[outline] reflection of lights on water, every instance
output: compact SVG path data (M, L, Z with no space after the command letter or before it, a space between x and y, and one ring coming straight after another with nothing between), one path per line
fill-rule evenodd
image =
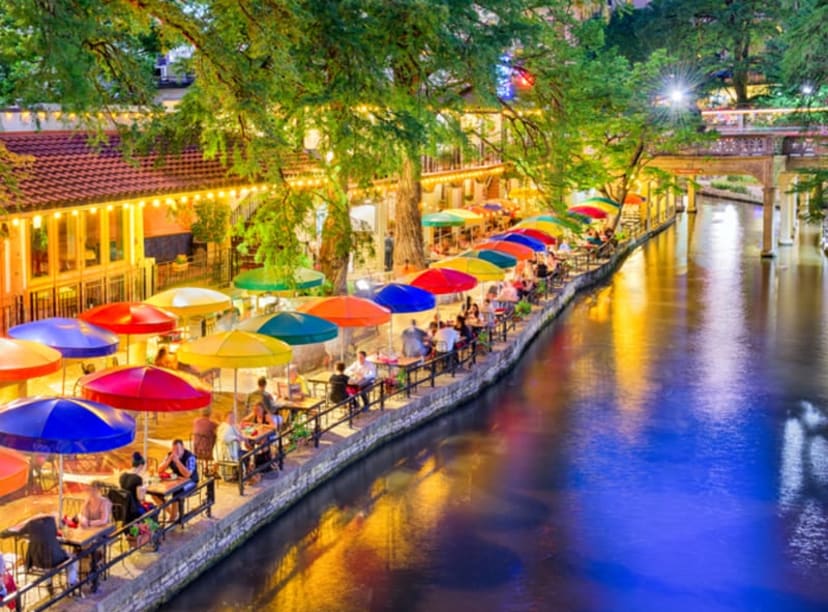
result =
M786 421L783 434L782 455L780 465L780 504L783 509L790 509L794 506L802 488L802 451L804 440L804 434L802 426L797 419L791 418Z

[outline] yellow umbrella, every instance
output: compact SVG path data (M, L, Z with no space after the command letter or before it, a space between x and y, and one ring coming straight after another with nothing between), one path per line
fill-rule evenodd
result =
M161 292L145 300L146 303L171 312L185 318L218 313L231 307L231 300L229 296L214 290L196 287L178 287Z
M479 224L484 222L485 218L481 215L470 210L461 208L448 208L439 212L461 218L465 224Z
M497 266L486 260L472 257L458 256L445 259L437 262L431 265L432 268L450 268L473 276L479 281L499 281L504 279L505 275L503 270Z
M538 230L553 236L560 237L565 233L566 229L558 224L547 221L537 220L526 220L517 224L515 227Z
M284 342L263 334L234 330L200 338L194 341L183 344L177 351L179 361L202 368L225 368L234 370L234 415L237 416L236 406L238 389L238 369L285 365L292 361L292 348Z

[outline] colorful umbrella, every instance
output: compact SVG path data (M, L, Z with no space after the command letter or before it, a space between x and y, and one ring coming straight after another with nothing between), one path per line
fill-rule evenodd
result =
M571 219L578 223L582 225L589 225L594 221L591 217L573 211L570 209L563 214L566 219Z
M557 214L541 214L527 219L526 221L542 221L555 224L574 232L580 232L582 224L574 219L561 216Z
M638 205L642 204L646 201L645 197L639 194L633 193L629 193L625 196L624 203L626 205Z
M481 215L467 209L459 208L451 208L440 211L441 213L458 217L466 224L478 224L484 222L484 217Z
M432 264L432 268L451 269L459 271L474 277L478 282L491 281L499 281L504 279L505 275L502 269L492 263L480 258L458 256L444 259Z
M578 205L570 208L569 210L578 214L587 216L593 219L603 219L607 217L608 213L602 209L591 206L582 205Z
M506 269L516 266L518 260L514 257L506 253L494 250L487 250L468 250L459 255L463 257L473 257L488 261L502 269Z
M233 280L234 287L254 291L273 291L304 290L320 286L325 282L325 276L320 272L306 268L299 268L294 272L292 281L281 276L277 272L263 268L258 268L240 273Z
M18 382L56 372L61 369L62 357L59 352L40 343L24 340L17 340L6 338L0 338L0 383Z
M434 294L418 287L397 283L391 283L386 285L375 294L373 298L375 302L386 308L394 314L413 313L426 311L436 307L436 300Z
M553 236L540 230L523 227L514 227L509 230L508 234L517 234L524 235L540 242L547 246L557 244L557 239Z
M177 316L152 305L138 302L116 302L109 304L104 304L93 308L79 315L80 319L118 334L126 335L126 360L129 364L129 356L130 336L148 334L159 335L173 331L178 325Z
M620 209L621 205L617 202L611 199L604 197L597 196L593 196L579 203L580 204L601 207L608 206L612 208L607 210L607 212L613 212L613 210L617 212Z
M535 229L546 233L553 236L560 237L565 233L566 228L552 222L534 219L532 220L523 220L514 227L516 228Z
M209 406L212 400L212 391L195 377L167 369L147 365L145 366L124 366L90 374L79 379L80 395L85 399L103 403L120 409L145 412L144 427L144 456L148 451L148 412L172 412L192 410Z
M237 326L238 330L262 334L276 338L291 346L317 343L331 340L337 337L338 330L336 325L322 318L302 312L278 312L270 315L261 315L247 320Z
M0 447L0 498L20 489L26 485L28 481L29 469L29 462L25 457L12 450Z
M15 326L8 330L8 335L16 339L37 342L54 349L61 353L64 359L63 366L62 387L61 393L65 393L66 364L65 359L70 358L79 359L111 355L117 351L119 340L116 334L81 320L68 318L49 318Z
M177 326L177 317L173 314L146 303L136 302L115 302L108 304L104 304L85 311L77 317L87 322L115 333L128 336L146 334L158 335L172 332Z
M216 290L194 287L180 287L166 290L147 299L145 303L170 311L182 317L192 317L217 313L232 307L230 297Z
M496 202L487 202L482 205L484 209L494 212L501 212L505 209L502 205Z
M76 398L33 397L17 400L5 405L0 411L0 446L30 453L49 453L59 455L59 503L58 516L63 516L63 455L69 455L100 452L117 449L132 443L135 437L135 421L131 416L105 405Z
M301 311L324 319L341 327L364 327L381 325L389 321L391 314L389 310L368 299L352 296L334 296L301 306Z
M442 213L431 213L422 216L421 225L425 227L451 227L464 225L464 221L459 217Z
M474 276L449 268L443 269L435 268L431 268L417 274L410 280L409 284L413 286L418 287L436 295L459 293L472 289L478 284L477 280Z
M234 370L234 415L237 417L238 369L285 365L289 363L292 357L291 347L286 343L266 335L238 330L233 330L200 338L182 345L177 352L178 361L202 368L225 368Z
M527 247L536 252L546 252L546 244L531 237L517 232L507 232L505 233L491 236L491 240L501 240L516 243Z
M527 247L513 242L505 241L485 241L474 245L473 250L492 250L505 253L519 260L526 260L534 258L534 252Z

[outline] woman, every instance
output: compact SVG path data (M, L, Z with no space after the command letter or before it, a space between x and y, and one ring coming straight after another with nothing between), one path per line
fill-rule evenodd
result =
M260 401L253 404L252 411L241 420L241 426L260 425L264 425L276 428L277 426L272 417L269 413L265 411L263 403Z
M158 352L154 364L155 366L170 369L177 369L177 364L174 356L170 354L166 347L161 347Z
M79 522L81 527L92 527L108 525L112 519L112 506L110 500L103 496L103 491L106 485L98 480L92 483L87 500L85 502L79 515Z
M469 326L476 327L480 327L483 325L480 314L480 309L477 303L472 303L471 307L469 311L466 316L466 322Z
M349 396L347 388L349 378L345 373L345 363L340 361L335 364L335 372L329 377L329 399L333 404L337 404L346 400Z
M266 432L260 431L259 427L270 426L274 431L279 428L272 416L264 410L264 406L262 402L255 402L252 412L243 418L241 424L244 426L255 426L256 432L251 441L256 444L261 444L270 437L265 437ZM271 471L271 466L272 456L269 444L266 444L262 450L256 452L253 458L255 468L265 465L269 466L261 471Z
M219 465L219 472L222 479L226 481L237 479L237 471L231 466L226 465L238 462L241 454L241 446L245 440L235 421L234 413L231 410L226 416L225 420L219 424L216 434L216 442L213 448L214 458Z
M131 523L142 515L145 511L142 501L145 495L145 488L143 484L143 475L146 466L146 462L143 456L138 452L134 452L132 458L132 468L122 474L119 479L120 488L128 493L128 502L125 511L125 523Z
M287 392L289 400L301 400L308 396L309 392L304 378L299 375L298 367L292 363L288 368Z

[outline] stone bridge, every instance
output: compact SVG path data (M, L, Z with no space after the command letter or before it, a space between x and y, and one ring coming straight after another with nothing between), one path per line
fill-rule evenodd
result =
M828 169L828 125L816 125L808 119L824 119L828 114L828 108L812 109L811 114L784 109L721 111L708 111L701 114L709 129L717 132L719 138L703 145L674 154L659 155L651 162L651 166L689 177L727 175L750 175L762 183L764 212L762 256L772 257L775 253L774 207L779 206L781 211L778 243L783 246L793 244L797 226L797 210L807 206L807 194L789 193L800 171L811 169ZM688 182L688 213L696 212L696 196L694 182Z

